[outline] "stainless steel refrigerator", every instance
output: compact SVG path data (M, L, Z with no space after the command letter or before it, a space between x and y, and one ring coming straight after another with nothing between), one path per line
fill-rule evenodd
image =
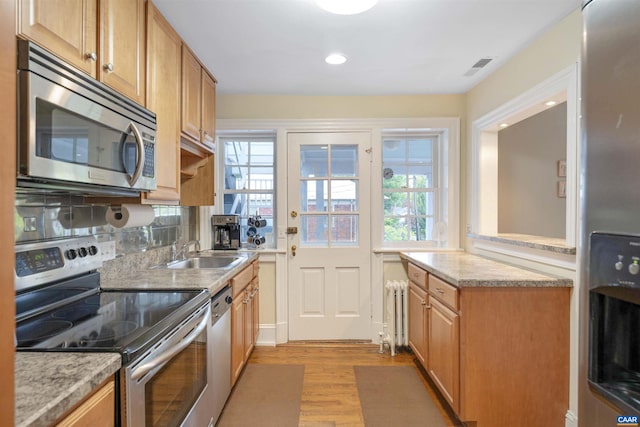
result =
M580 238L580 326L579 425L586 427L633 425L633 416L640 416L640 253L640 0L590 0L583 3L582 101L582 142L580 201L581 205Z

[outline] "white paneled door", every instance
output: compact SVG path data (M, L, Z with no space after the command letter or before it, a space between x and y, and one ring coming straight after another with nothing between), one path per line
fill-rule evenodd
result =
M288 133L288 225L288 236L289 340L326 340L371 339L370 228L370 160L371 134L367 132L327 132L323 133Z

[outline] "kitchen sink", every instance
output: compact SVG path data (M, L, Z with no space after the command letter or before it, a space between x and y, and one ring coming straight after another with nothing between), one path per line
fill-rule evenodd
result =
M155 268L178 269L228 269L233 267L242 262L243 257L231 256L217 256L213 257L203 256L198 257L188 258L184 260L175 261L155 267Z

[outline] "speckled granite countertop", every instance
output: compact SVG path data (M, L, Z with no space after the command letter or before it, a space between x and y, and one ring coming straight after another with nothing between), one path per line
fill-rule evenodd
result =
M448 253L402 252L402 257L446 281L460 288L465 287L573 287L573 280L544 274L487 259L483 257L462 252Z
M572 255L576 255L576 248L567 246L564 239L530 235L509 233L502 233L493 236L489 235L483 235L472 233L466 234L469 238L509 244L517 246L548 251L563 254Z
M120 369L121 365L121 356L116 353L66 353L44 352L17 352L15 362L15 427L32 427L49 426L61 416L88 395L100 384Z
M215 293L225 285L228 281L245 268L254 260L258 258L258 254L251 252L234 252L233 255L245 258L243 262L230 269L185 269L181 270L163 269L149 269L137 271L129 274L124 273L120 278L101 280L101 289L208 289L211 294ZM211 256L216 256L204 250L202 255ZM221 256L229 256L229 252L219 252Z

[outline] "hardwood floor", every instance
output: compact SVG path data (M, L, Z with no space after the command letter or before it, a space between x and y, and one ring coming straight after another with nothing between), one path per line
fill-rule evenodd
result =
M364 426L353 368L353 366L414 366L419 377L445 419L448 427L452 427L461 425L447 411L431 386L416 366L413 355L409 353L400 353L393 357L387 352L383 354L378 354L378 346L366 344L324 343L292 343L273 347L256 347L248 362L258 364L305 364L305 371L299 425L306 427L337 426Z

